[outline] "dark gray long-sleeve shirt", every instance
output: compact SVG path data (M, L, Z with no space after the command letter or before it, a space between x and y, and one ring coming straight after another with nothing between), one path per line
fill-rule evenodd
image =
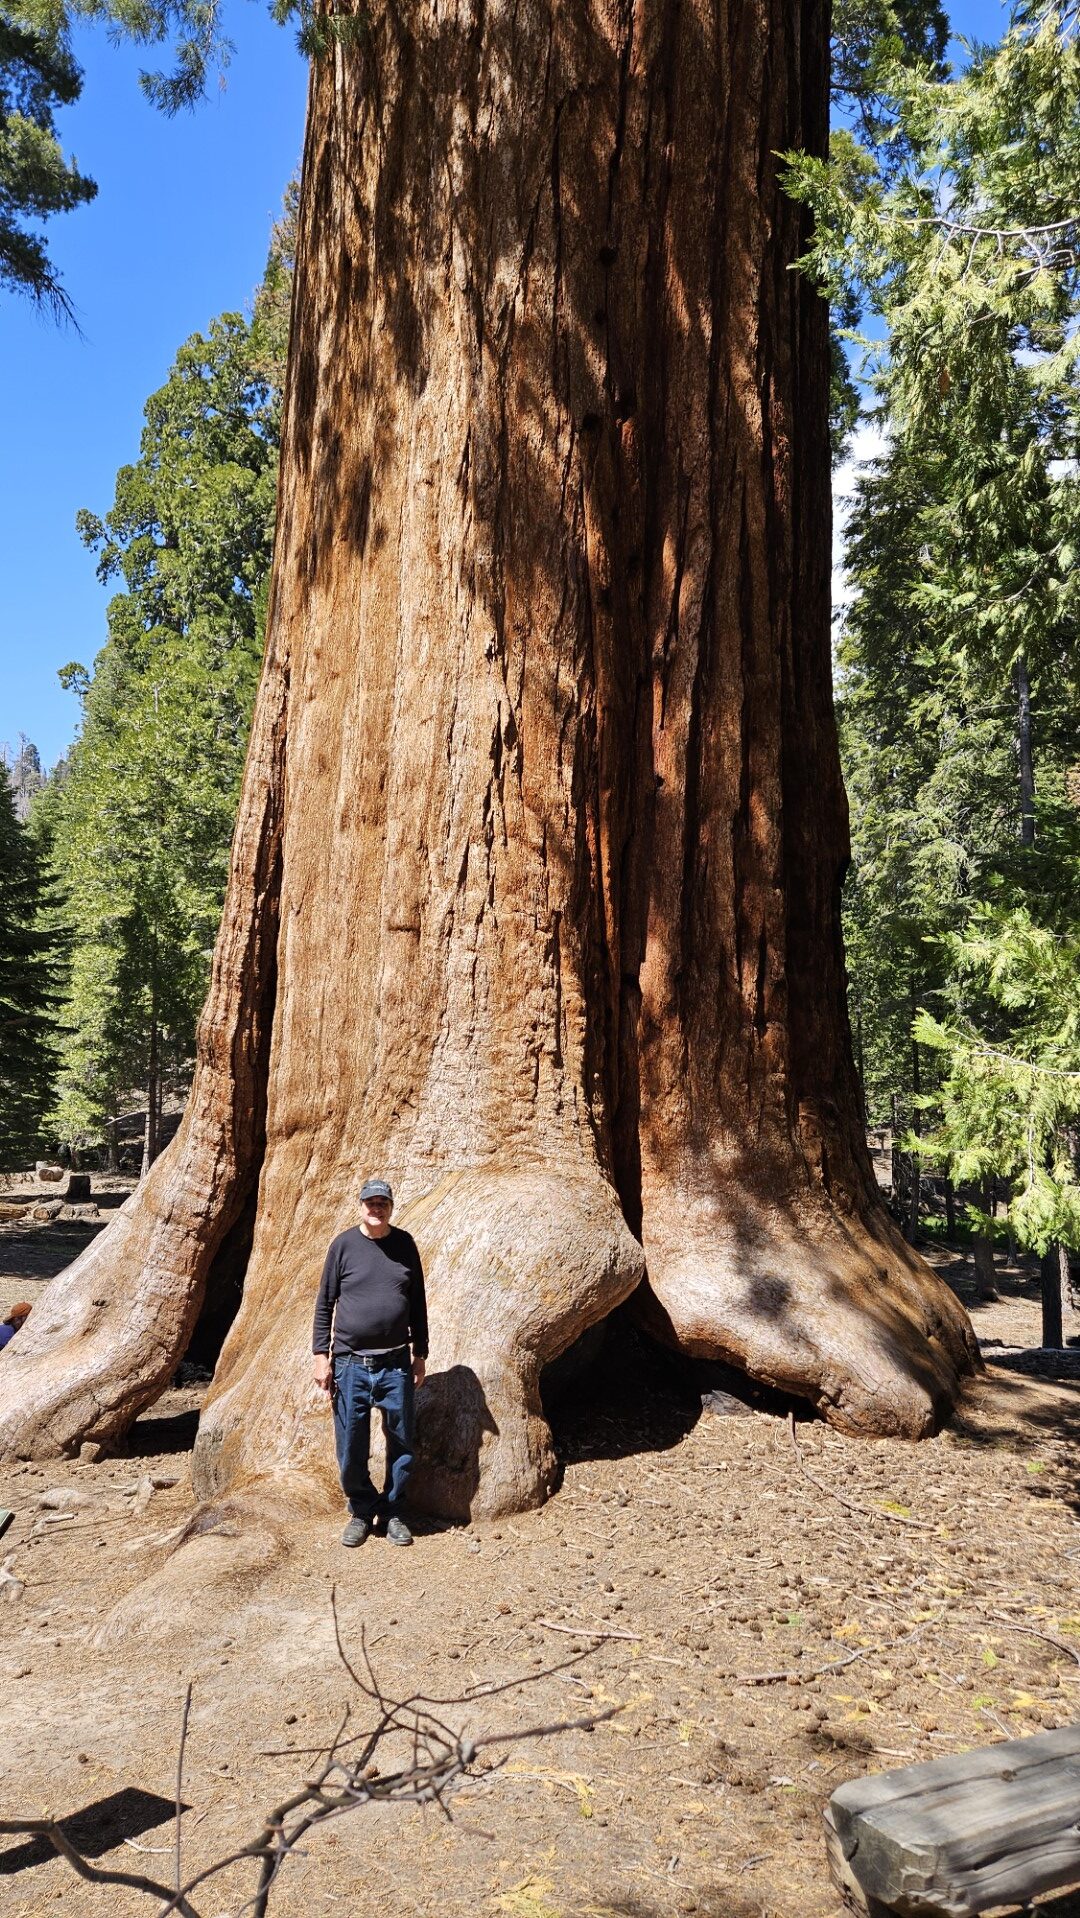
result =
M331 1243L323 1268L315 1306L313 1337L314 1354L330 1354L332 1327L334 1356L389 1350L411 1344L415 1357L428 1357L428 1331L425 1286L419 1252L409 1232L392 1226L384 1237L375 1239L353 1226Z

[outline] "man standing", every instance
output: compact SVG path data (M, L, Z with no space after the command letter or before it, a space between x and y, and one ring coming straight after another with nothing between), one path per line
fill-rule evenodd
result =
M386 1539L395 1545L410 1546L413 1538L401 1514L413 1457L414 1389L423 1384L428 1346L426 1299L421 1260L411 1235L390 1225L394 1195L386 1180L368 1179L360 1192L360 1223L335 1238L327 1253L316 1301L313 1336L315 1383L332 1397L337 1458L343 1489L352 1515L342 1535L342 1544L352 1548L364 1542L377 1516L386 1516ZM368 1469L371 1409L382 1411L386 1436L386 1483L381 1500L376 1492Z

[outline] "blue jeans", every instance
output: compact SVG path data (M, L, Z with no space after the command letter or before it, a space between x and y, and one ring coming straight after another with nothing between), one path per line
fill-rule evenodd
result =
M344 1355L333 1358L333 1404L336 1451L342 1487L352 1515L370 1521L378 1513L388 1517L402 1514L406 1488L414 1457L414 1387L408 1351L367 1360ZM370 1423L373 1408L382 1412L386 1443L386 1482L381 1498L377 1493L369 1472Z

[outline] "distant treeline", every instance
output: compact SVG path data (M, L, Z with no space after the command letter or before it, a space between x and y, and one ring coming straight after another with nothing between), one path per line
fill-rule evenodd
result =
M120 470L109 512L79 514L81 538L98 554L98 576L119 586L108 607L108 640L90 669L73 662L60 675L81 701L82 717L74 747L31 799L25 826L19 823L10 778L0 774L0 863L8 906L22 926L22 945L0 919L0 988L22 1033L21 1063L6 1046L0 1073L0 1160L9 1165L58 1145L76 1157L94 1146L115 1152L118 1115L136 1098L145 1110L144 1161L156 1155L162 1098L187 1083L227 875L229 850L261 655L275 508L279 431L295 225L295 189L290 189L251 318L226 313L183 345L164 385L147 400L139 459ZM8 874L19 877L18 899L12 900Z

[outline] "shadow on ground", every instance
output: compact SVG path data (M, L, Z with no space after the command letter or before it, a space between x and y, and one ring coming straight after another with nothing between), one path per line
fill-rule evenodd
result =
M756 1411L782 1415L795 1408L799 1417L814 1416L810 1408L750 1379L733 1367L716 1362L686 1359L649 1338L623 1309L615 1313L541 1376L541 1390L559 1458L564 1463L595 1459L612 1459L668 1450L680 1443L701 1417L751 1417Z
M53 1222L36 1230L0 1228L0 1274L11 1279L48 1280L55 1277L75 1260L104 1227L107 1220L96 1221L75 1221Z
M784 1911L771 1900L756 1896L727 1882L720 1881L710 1884L694 1886L692 1908L699 1918L769 1918L769 1914ZM1012 1913L1024 1913L1039 1918L1080 1918L1080 1888L1035 1901L1032 1905L1000 1907L1000 1918L1012 1918ZM619 1898L598 1900L596 1910L603 1912L605 1918L663 1918L671 1909L670 1904L629 1895ZM795 1914L784 1913L782 1918L795 1918Z
M129 1787L96 1801L60 1821L63 1834L84 1857L98 1858L116 1848L127 1838L134 1839L176 1818L175 1802L139 1788ZM46 1837L36 1835L0 1850L0 1875L12 1875L53 1859L58 1855Z
M693 1909L699 1918L761 1918L773 1907L742 1889L737 1889L727 1882L719 1881L711 1884L695 1885ZM608 1918L665 1918L671 1908L669 1903L658 1903L631 1895L605 1900L596 1907ZM1071 1914L1055 1914L1053 1918L1074 1918ZM677 1887L679 1882L676 1878L672 1883Z
M1028 1494L1034 1499L1058 1499L1080 1516L1080 1383L1033 1380L991 1365L988 1375L971 1383L949 1425L953 1438L975 1449L999 1449L1019 1456L1025 1463Z
M193 1449L198 1429L199 1404L173 1410L159 1402L138 1419L131 1429L122 1448L123 1454L134 1459L188 1453Z

